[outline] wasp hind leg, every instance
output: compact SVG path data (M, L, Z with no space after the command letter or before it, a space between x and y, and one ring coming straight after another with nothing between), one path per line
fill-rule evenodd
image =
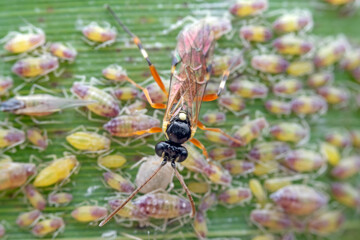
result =
M210 101L214 101L215 100L219 97L221 93L224 89L229 75L230 74L229 69L228 69L224 71L221 82L220 83L219 88L217 93L209 94L203 96L202 101L206 102Z

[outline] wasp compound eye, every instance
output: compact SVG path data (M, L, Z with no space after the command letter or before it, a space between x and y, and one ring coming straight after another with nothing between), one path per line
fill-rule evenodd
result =
M155 151L157 156L162 157L164 152L169 148L169 144L165 142L161 142L157 143L155 147Z
M188 152L186 148L181 146L182 147L178 147L178 152L179 156L177 162L182 162L186 160L188 155Z
M174 120L174 121L170 123L166 131L168 137L170 141L174 143L181 144L187 141L191 136L191 130L189 124L185 122L177 120Z

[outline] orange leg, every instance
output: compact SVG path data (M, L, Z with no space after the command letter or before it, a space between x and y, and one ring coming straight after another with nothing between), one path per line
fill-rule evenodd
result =
M151 62L145 49L144 49L140 40L137 36L130 31L118 17L112 9L108 5L106 6L108 10L113 16L117 22L123 29L124 31L130 35L134 43L136 44L140 51L143 56L148 63L150 71L154 79L162 91L168 96L168 93L155 67Z
M162 132L162 128L158 127L154 127L146 130L136 131L131 134L133 136L141 135L149 133L147 134L150 134Z
M210 94L204 95L202 100L205 102L209 101L213 101L217 99L225 87L225 85L227 81L228 77L230 73L228 69L224 71L221 83L220 83L218 91L216 94Z
M200 129L208 131L217 132L222 134L228 138L232 141L240 145L243 145L242 141L240 141L240 140L233 137L224 132L222 129L218 128L209 128L204 125L204 124L199 121L198 121L197 125Z
M192 143L197 147L202 150L203 154L206 158L207 159L209 158L208 153L204 145L198 140L194 138L193 138L189 141Z

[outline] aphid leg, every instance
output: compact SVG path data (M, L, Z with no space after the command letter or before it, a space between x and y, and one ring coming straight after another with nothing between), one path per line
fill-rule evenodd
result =
M220 133L228 138L232 141L236 143L236 144L243 145L243 141L242 143L240 140L233 137L224 132L222 129L218 128L209 128L204 125L204 124L199 121L198 121L197 125L200 129L208 131L216 132Z
M55 94L57 93L51 90L41 86L37 84L33 84L30 89L29 95L31 95L35 94L35 90L38 89L47 93L51 94Z
M198 140L194 138L193 138L189 141L192 143L197 147L202 150L203 154L206 158L207 159L209 159L208 153L204 145Z
M106 120L95 118L92 116L92 113L89 109L87 115L88 120L94 122L105 123L106 121Z
M150 71L154 79L162 91L168 96L168 93L163 82L162 81L155 67L151 62L146 51L143 47L141 42L139 38L130 31L118 17L109 5L105 5L105 6L109 12L110 12L117 22L123 29L125 32L129 34L132 38L134 43L137 45L143 56L148 63Z

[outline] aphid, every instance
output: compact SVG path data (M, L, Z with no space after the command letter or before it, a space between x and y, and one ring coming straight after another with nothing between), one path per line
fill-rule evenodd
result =
M221 76L227 69L229 72L233 72L238 69L244 65L243 53L235 50L231 50L233 51L227 53L226 55L220 56L215 56L213 60L211 71L212 75L217 76Z
M205 132L204 134L207 140L208 140L215 143L225 145L231 147L238 147L242 145L237 143L233 141L228 137L225 135L221 133L216 132L212 132L208 131L209 132Z
M256 224L258 224L264 227L266 227L272 230L288 230L288 229L293 227L294 225L293 221L292 221L288 215L282 212L277 210L261 209L255 209L251 211L250 216L250 220Z
M39 219L42 214L38 209L36 209L29 212L25 212L20 214L17 218L16 223L19 227L28 227L30 226Z
M210 180L211 181L216 184L227 185L229 185L231 182L232 178L228 171L224 169L218 165L213 163L209 163L203 171L203 172Z
M27 198L33 207L40 210L44 210L46 206L46 201L44 197L42 195L34 186L29 184L24 188L25 194Z
M250 179L249 183L249 187L252 193L255 197L258 203L259 203L262 205L266 203L267 199L267 195L263 187L258 179Z
M5 227L1 224L0 225L0 237L1 239L4 235L5 237L6 231Z
M72 145L75 148L82 151L91 152L97 152L107 150L111 147L110 146L111 142L110 139L102 135L92 132L88 132L81 131L70 134L66 137L66 141Z
M277 160L284 157L285 154L290 151L290 147L286 143L273 141L274 142L264 142L256 144L250 151L247 156L250 160L265 162L270 161Z
M360 82L360 67L358 67L351 71L351 74L356 81L359 82Z
M46 149L48 145L48 141L47 136L46 134L42 135L42 131L41 133L40 129L35 128L32 128L27 130L27 139L33 144L41 150L45 150Z
M237 95L238 95L244 98L254 99L261 98L265 98L267 95L268 91L267 87L263 84L254 82L253 81L243 80L234 80L229 86L229 90Z
M253 173L256 176L261 176L276 172L279 170L279 164L275 161L269 161L267 162L259 162L255 164L255 167Z
M1 96L5 95L8 91L9 89L13 87L13 79L11 77L7 76L8 77L3 76L0 76L0 96Z
M293 178L289 177L282 177L278 178L274 178L266 179L264 183L264 188L270 192L274 192L284 187L292 184L292 182Z
M51 54L59 58L59 59L66 60L70 62L73 62L75 59L77 55L77 51L69 44L65 45L63 43L55 42L57 43L52 43L50 46L50 50Z
M264 26L256 25L250 25L248 26L244 26L240 28L240 38L244 39L251 42L259 42L261 43L269 41L272 37L272 30Z
M347 179L360 172L360 156L356 155L352 155L354 156L350 156L341 160L338 165L337 165L332 169L331 174L334 177L342 180Z
M294 35L285 35L283 36L278 38L274 40L273 45L273 46L280 54L291 55L303 55L307 53L312 50L313 46L313 44L312 43Z
M19 54L17 53L22 53L31 51L44 44L46 39L44 31L41 29L29 24L27 26L20 28L21 32L12 32L8 33L8 35L3 38L2 41L6 41L6 44L4 45L4 49L12 53Z
M115 96L118 100L125 101L131 100L137 97L139 94L138 90L134 88L130 87L121 87L123 88L118 88L113 91L115 92L113 92Z
M87 107L90 111L100 116L107 117L115 117L120 113L120 109L115 99L111 95L100 89L90 85L86 85L80 82L74 82L73 87L72 85L71 91L79 98L83 100L87 100L94 101L94 103L88 104Z
M227 17L221 17L223 18L208 16L203 19L199 21L203 21L211 26L210 27L210 28L214 35L215 40L217 40L227 33L231 32L232 28L232 25L230 19Z
M329 131L325 136L325 141L329 143L336 147L343 148L351 146L352 142L351 141L351 137L349 133L345 131L335 130L333 131Z
M59 192L61 193L55 193L49 194L48 199L49 204L54 205L66 205L72 201L73 197L73 195L69 193L63 192Z
M322 144L321 142L320 151L321 153L327 161L327 162L333 166L339 165L337 164L339 163L341 156L339 150L334 146L328 143L324 142Z
M212 207L217 204L217 197L215 193L209 193L202 198L198 207L199 211L204 212L208 210Z
M246 17L258 15L262 13L268 9L268 0L237 0L235 3L230 6L229 10L231 14L237 17L243 18Z
M280 96L287 96L292 95L296 93L302 88L302 84L299 80L295 79L288 79L280 81L273 85L272 89L274 94Z
M208 233L208 229L207 227L205 214L201 211L197 211L195 215L193 225L193 227L198 238L199 239L206 239L207 233Z
M126 162L126 158L124 156L117 154L112 154L110 155L104 156L100 156L97 161L98 165L102 166L106 168L119 168L123 166Z
M140 136L146 134L161 132L160 121L156 118L143 114L137 114L135 115L122 115L114 118L104 125L103 128L108 131L111 135L119 137L123 137Z
M288 67L286 71L290 76L299 77L304 76L310 74L314 71L314 65L312 61L300 60L298 61L290 62Z
M131 182L120 175L109 171L109 172L102 173L106 183L112 188L120 192L130 193L135 189L132 183Z
M355 1L353 0L324 0L327 2L331 4L336 6L341 5L347 4Z
M8 163L12 163L13 161L11 157L6 155L0 154L0 164Z
M239 96L235 95L223 95L221 96L220 96L218 101L219 105L233 112L239 112L245 109L245 103L244 99Z
M316 170L320 168L326 164L326 160L323 157L323 156L318 153L314 151L303 149L296 149L298 150L294 150L287 153L283 161L283 164L287 167L295 171L300 172L310 172Z
M234 138L239 139L243 146L247 145L248 144L252 141L260 137L261 133L264 128L268 127L268 123L266 119L264 118L257 118L246 123L237 130L234 134Z
M223 124L226 120L226 115L223 113L218 111L216 112L210 112L206 113L202 116L203 122L209 125L218 125Z
M146 109L146 102L137 100L135 102L126 107L128 111L132 114L136 114L135 113L143 110Z
M278 74L286 71L288 67L289 64L287 60L286 60L282 57L278 55L257 55L252 57L251 62L251 66L255 69L265 73L276 74Z
M307 81L307 85L312 88L318 88L326 85L327 84L328 84L334 80L334 76L332 72L320 72L310 75Z
M15 162L1 161L0 164L0 191L8 189L16 188L25 184L28 178L36 173L36 168L35 164L29 163L19 163Z
M116 41L116 36L117 34L116 29L109 24L105 22L104 24L105 26L103 27L99 25L99 24L95 22L91 22L91 23L83 27L82 32L85 37L91 41L98 43L102 43L101 44L97 46L97 48L102 47L109 45L110 45Z
M146 88L151 99L153 103L163 103L167 101L167 96L159 87L156 82L154 83L152 83L146 86ZM147 100L146 96L144 92L142 92L141 94L140 92L140 96L143 100ZM166 89L168 89L168 80L165 84Z
M273 26L274 30L279 33L286 33L299 31L305 29L311 28L313 24L313 20L310 12L309 11L301 10L301 11L285 13L274 21Z
M350 133L352 141L353 146L357 148L360 148L360 130L351 130Z
M320 47L317 51L314 57L314 62L315 66L319 68L322 67L326 67L331 65L335 63L340 60L345 53L348 46L348 43L345 37L339 37L332 42L331 42Z
M54 217L40 221L33 227L32 232L35 236L39 237L43 237L49 234L56 232L55 234L56 236L56 233L61 231L65 228L65 224L62 218L58 217Z
M188 182L188 187L191 192L199 194L204 194L208 192L209 191L209 187L210 187L208 183L204 182L190 182L189 184Z
M154 104L149 96L148 91L132 81L131 83L143 91L147 100L153 108L166 108L163 121L162 128L133 132L133 135L139 132L146 133L154 133L162 131L165 135L167 141L159 142L155 147L155 151L158 156L164 159L155 172L140 186L134 191L124 203L115 210L103 221L99 224L102 226L119 210L136 195L139 190L156 175L164 165L170 162L176 176L179 180L190 200L190 204L192 211L191 217L195 215L195 205L190 193L176 167L176 162L181 162L185 161L188 155L187 149L181 145L189 141L202 150L205 156L207 156L207 152L204 146L197 140L193 138L197 128L212 131L225 133L220 129L216 128L208 128L199 121L199 112L202 101L211 101L217 99L224 87L230 71L225 71L222 78L218 92L216 94L204 95L207 83L211 75L207 71L215 48L214 35L209 24L202 22L198 22L191 24L184 28L178 36L178 41L173 60L171 70L169 93L167 92L163 83L154 66L151 62L146 51L143 47L139 38L131 32L121 21L107 4L106 7L126 33L132 37L133 42L137 45L148 64L153 77L163 92L168 96L168 100L167 104ZM166 218L171 218L172 211L166 213ZM146 208L144 205L144 210L151 212L151 207ZM175 202L182 202L185 208L185 201L172 201ZM233 138L233 141L238 142L238 140ZM149 197L149 193L144 198ZM176 211L178 216L180 212ZM187 211L181 211L182 214Z
M323 97L316 95L311 95L309 96L303 95L293 99L291 102L291 108L293 112L299 115L323 114L326 113L327 109L327 103L324 99Z
M346 70L351 71L359 67L360 67L360 50L359 48L357 49L352 49L346 52L342 59L341 58L340 64L341 68L345 69Z
M343 88L339 88L334 86L324 86L322 87L317 89L317 93L324 98L327 102L327 103L335 105L342 104L346 104L348 101L350 96L347 90Z
M275 236L270 234L266 234L264 235L258 235L252 238L251 240L276 240Z
M234 176L240 175L244 175L253 172L255 167L254 163L248 161L238 160L230 160L228 161L222 162L222 166L227 170L229 171L231 175L236 175Z
M74 107L85 106L92 101L88 101L72 99L61 98L46 94L33 94L35 95L20 96L16 96L6 101L0 103L0 111L9 112L16 114L22 115L37 116L44 116L49 115L53 113L58 112L66 108L70 108Z
M342 183L336 182L331 184L331 191L336 201L337 201L346 206L351 208L358 209L360 208L360 192L355 188L348 183Z
M160 189L161 189L165 190L172 181L173 177L173 170L170 165L167 165L162 168L154 178L145 186L139 191L142 193L148 193L155 190ZM140 166L137 173L136 177L135 182L137 186L141 186L151 175L158 167L161 163L162 159L156 155L151 155L153 156L148 156L143 159L144 160L145 160Z
M0 149L2 148L13 147L20 144L25 141L25 133L22 131L15 128L6 128L8 129L2 128L0 126Z
M288 102L277 100L269 100L265 102L265 108L271 113L278 115L289 115L291 112L291 104Z
M18 60L12 67L12 72L19 76L19 77L26 78L31 78L44 76L51 72L55 71L59 66L59 63L57 58L53 56L47 54L36 57L28 57Z
M231 188L226 190L219 195L218 198L219 201L225 204L238 204L251 199L252 197L252 195L250 189L241 187L237 187L239 188Z
M222 161L234 158L236 157L236 153L235 149L231 148L215 148L209 151L209 157L213 160L218 161Z
M305 185L290 185L284 187L273 193L270 196L271 199L286 212L292 214L301 216L310 214L322 207L326 205L328 201L328 197L322 193L312 188Z
M305 127L297 123L293 122L280 122L282 123L274 124L270 129L270 134L276 139L280 141L296 143L298 143L308 138L310 133L309 134L309 130Z
M102 70L102 73L104 77L110 80L117 82L122 82L127 81L128 77L125 69L124 69L120 66L116 64L111 64Z
M76 220L80 222L93 222L98 221L106 217L107 213L107 209L105 207L95 206L81 206L76 208L71 212L71 216Z
M75 156L71 155L72 156L66 156L62 158L56 159L49 164L48 166L41 170L35 179L33 183L35 187L46 187L57 183L69 178L79 164Z
M144 212L142 212L138 207L137 208L131 200L130 202L121 209L118 211L116 215L119 216L123 218L127 218L135 220L143 221L147 219L147 217ZM108 202L112 210L114 210L118 208L124 201L119 199L113 199L115 200L111 200Z
M310 218L307 224L307 229L311 232L318 235L325 236L336 232L340 230L345 221L345 216L341 211L337 210L329 210L327 211L323 211L318 213Z

